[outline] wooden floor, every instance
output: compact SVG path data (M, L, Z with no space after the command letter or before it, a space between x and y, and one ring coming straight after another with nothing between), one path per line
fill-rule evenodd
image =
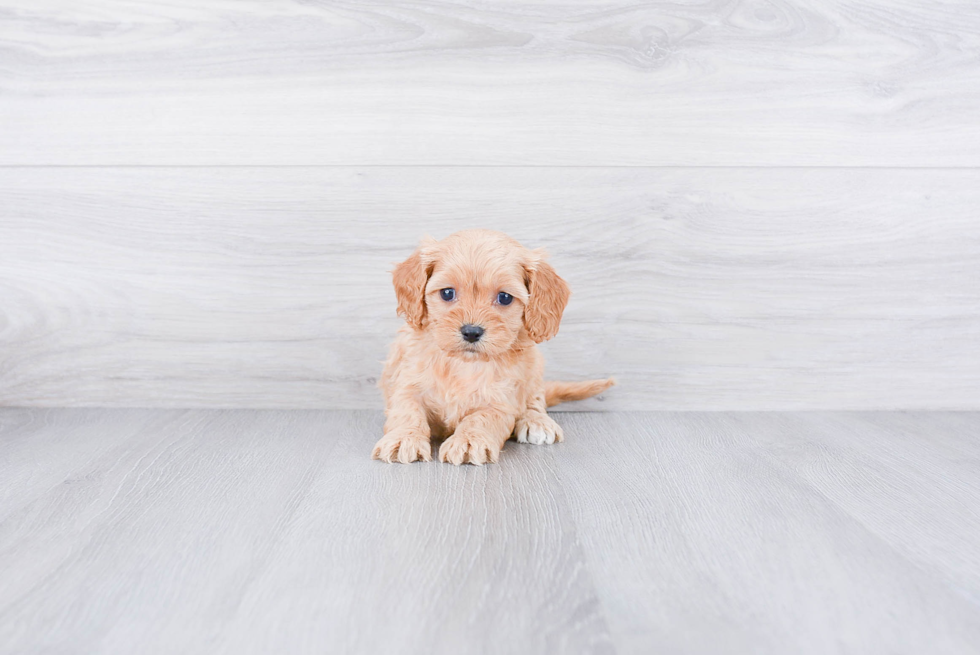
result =
M497 466L457 468L442 464L385 465L368 458L383 419L377 412L42 409L0 409L0 653L116 653L564 653L970 653L980 649L980 413L558 413L568 440L550 448L509 443Z

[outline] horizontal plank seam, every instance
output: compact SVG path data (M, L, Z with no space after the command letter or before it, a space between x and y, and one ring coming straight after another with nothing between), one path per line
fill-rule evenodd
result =
M30 164L0 164L0 169L203 169L325 169L338 168L361 169L463 168L486 169L572 169L593 170L597 169L702 170L710 169L733 170L932 170L967 171L980 170L980 163L975 166L901 166L803 165L613 165L580 165L520 164L509 165L489 164L94 164L90 165Z

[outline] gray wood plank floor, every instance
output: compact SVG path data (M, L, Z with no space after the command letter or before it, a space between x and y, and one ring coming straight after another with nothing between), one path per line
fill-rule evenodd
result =
M383 653L717 653L971 653L980 651L980 413L654 413L558 414L568 441L550 448L508 444L498 466L456 468L440 464L384 465L367 458L382 421L378 412L206 410L0 409L0 652L169 653L315 652Z

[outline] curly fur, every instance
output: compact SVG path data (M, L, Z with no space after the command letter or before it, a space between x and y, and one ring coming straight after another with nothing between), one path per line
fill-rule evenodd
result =
M439 450L440 460L454 464L496 462L506 440L512 436L523 442L542 444L564 440L562 430L546 413L546 406L595 395L615 384L612 379L573 383L543 381L544 359L535 345L556 336L570 293L567 284L546 261L543 251L526 249L505 234L484 230L469 230L454 234L441 241L424 239L417 250L393 270L398 312L406 320L391 348L380 383L387 404L384 436L374 447L373 458L402 463L431 459L431 437L446 437ZM464 340L459 329L465 324L479 325L486 331L475 344ZM496 299L500 291L512 295L513 303L503 306ZM451 302L441 299L440 290L454 288L456 296Z

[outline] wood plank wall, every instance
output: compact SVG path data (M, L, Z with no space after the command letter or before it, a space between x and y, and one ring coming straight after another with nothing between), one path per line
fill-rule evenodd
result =
M863 0L688 2L567 1L556 3L297 2L0 0L0 405L379 408L376 376L397 321L388 271L422 237L476 226L505 230L532 247L545 246L575 294L558 337L545 346L551 378L617 375L621 385L578 409L980 409L980 5L974 2Z

